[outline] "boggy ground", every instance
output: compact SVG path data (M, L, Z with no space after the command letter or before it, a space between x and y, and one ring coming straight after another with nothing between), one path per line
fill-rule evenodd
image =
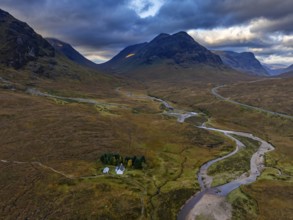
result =
M258 149L260 145L260 143L254 140L247 138L235 135L232 136L236 138L240 141L246 146L242 148L241 148L238 153L230 157L216 163L211 166L208 170L208 175L213 177L212 187L213 186L217 186L222 185L236 179L242 175L249 175L250 167L250 160L252 156Z
M0 163L0 215L7 219L24 218L44 218L53 219L60 218L135 219L174 219L180 208L189 197L199 189L195 175L200 165L209 160L231 151L233 147L231 141L218 134L195 128L193 124L199 125L209 117L212 125L218 128L249 132L269 141L277 148L266 156L266 168L257 182L248 186L242 186L239 192L234 192L229 200L233 206L232 218L236 219L240 216L263 219L290 219L292 199L292 188L293 124L291 120L269 115L234 105L217 99L209 92L216 84L206 82L164 83L153 83L148 88L148 93L165 99L171 102L173 106L203 113L207 116L183 124L177 123L174 118L163 115L159 103L144 99L127 97L114 90L122 86L127 91L131 90L132 82L125 82L99 75L89 74L85 79L85 83L75 79L44 80L40 79L24 85L19 74L12 71L7 75L21 83L12 87L2 82L0 93L1 106L0 113L0 159L10 161ZM118 152L123 155L145 155L147 162L147 168L143 170L127 170L124 176L108 175L101 175L102 164L97 161L104 152ZM62 99L51 99L25 94L25 87L38 87L41 91L52 93L60 96L90 98L103 102L118 103L113 106L81 104ZM140 93L144 93L143 86L135 84ZM12 161L29 162L24 164L12 163ZM36 161L40 162L45 166L40 166Z
M248 132L268 141L274 145L275 150L266 155L266 167L260 178L253 184L241 187L240 196L234 196L241 199L232 199L230 200L234 209L232 218L237 219L237 216L250 216L251 219L288 219L292 218L292 210L289 205L293 203L293 197L291 193L293 186L293 172L292 168L293 148L293 141L292 137L293 131L293 121L289 119L264 113L249 109L224 101L218 99L211 94L211 89L218 84L198 82L186 82L179 85L175 83L171 83L165 86L159 84L150 86L149 91L153 95L161 97L185 108L191 110L202 111L211 118L209 123L217 128L239 131ZM288 81L286 89L278 80L271 80L271 86L278 87L279 95L274 96L276 104L280 97L281 106L285 106L286 102L282 102L283 98L289 99L287 88L292 88ZM262 88L262 83L252 83L248 85L251 87L255 86L259 90L266 90L264 80ZM238 89L234 87L236 92L227 86L230 90L229 94L233 94L233 99L240 101L236 98ZM255 97L254 90L246 89L247 96ZM273 110L282 112L283 107L278 108L278 104ZM219 90L224 97L226 95ZM266 107L264 104L259 107ZM253 204L251 208L249 204ZM252 91L250 95L249 91Z
M200 165L209 160L233 149L233 143L225 137L202 129L198 129L189 124L177 123L176 119L162 114L159 103L145 99L125 97L122 93L111 91L109 100L106 95L107 89L97 95L97 100L121 104L116 106L104 106L85 104L30 95L24 92L23 88L12 89L3 85L0 90L0 100L1 104L0 115L0 161L0 216L4 219L41 219L45 218L50 219L62 218L67 219L151 219L174 219L180 208L189 197L199 189L195 174ZM142 170L136 170L128 169L124 175L118 176L114 174L102 175L100 170L104 167L99 160L99 156L106 152L117 152L123 155L145 155L147 162L147 167ZM42 83L50 85L50 90L43 89L43 91L58 91L58 95L69 96L73 97L77 93L70 94L70 88L59 91L60 84L55 86L46 82ZM90 92L90 98L94 98L95 90L91 91L80 89L79 95L86 98Z

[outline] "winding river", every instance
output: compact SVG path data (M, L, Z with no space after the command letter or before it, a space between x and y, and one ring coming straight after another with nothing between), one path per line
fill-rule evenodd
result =
M196 194L187 201L183 206L178 214L177 219L180 220L190 219L190 216L192 216L192 211L196 205L200 202L204 195L211 194L223 197L227 195L232 191L242 185L247 184L253 183L261 173L261 172L264 167L264 154L275 149L273 146L260 138L248 133L226 130L219 129L208 127L204 124L197 127L199 128L221 133L236 142L236 147L234 151L226 155L209 161L201 166L197 174L197 178L201 188L201 191ZM244 174L232 181L220 186L212 187L211 186L213 180L212 177L207 174L208 168L213 164L217 162L225 159L233 155L238 153L241 148L245 148L244 144L231 135L236 135L248 138L258 141L260 145L258 149L252 156L250 160L250 169L249 174ZM162 103L167 110L166 114L171 116L176 117L178 122L181 123L185 122L186 119L198 115L198 113L194 112L188 112L174 108L169 104L165 101L156 97L144 96L144 98L148 98L154 101ZM27 90L27 92L33 95L43 96L51 98L56 98L69 100L84 103L95 104L114 105L118 104L106 103L102 103L92 99L76 98L71 98L51 95L46 93L43 93L38 90L32 88ZM127 94L127 96L134 96L131 94Z
M235 189L241 186L241 185L253 183L261 173L261 172L264 167L264 154L275 149L273 146L264 140L249 133L226 130L219 129L207 127L205 123L199 127L199 128L221 133L231 139L236 143L236 147L234 151L226 155L209 161L201 166L197 174L197 178L201 188L201 191L196 194L187 201L178 214L177 219L180 220L190 219L191 213L193 209L200 201L205 194L213 194L219 196L225 196ZM211 187L212 179L207 173L209 167L213 164L217 162L225 159L237 153L241 148L245 148L245 145L239 140L232 136L233 134L236 135L252 139L257 141L261 144L258 149L252 156L250 160L250 169L249 174L245 174L245 173L236 179L223 185ZM153 100L161 102L168 110L166 114L172 116L176 117L178 122L183 123L187 118L192 117L198 114L195 112L184 112L184 111L175 109L169 104L165 101L157 98L151 97Z

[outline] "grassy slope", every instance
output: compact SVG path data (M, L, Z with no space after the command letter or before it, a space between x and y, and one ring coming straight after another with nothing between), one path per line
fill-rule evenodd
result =
M224 82L234 82L239 79L246 80L254 79L255 78L247 75L233 70L228 68L211 66L200 64L191 64L187 66L183 67L181 65L175 64L167 60L162 62L149 65L142 65L128 73L126 75L130 76L135 79L140 80L148 84L153 87L155 82L164 83L168 82L177 84L179 82L189 82L193 81L208 82L215 82L219 83Z
M55 58L39 58L37 61L33 61L20 70L16 70L2 66L0 66L0 77L4 78L9 81L17 83L23 87L36 87L59 95L81 97L95 97L101 98L106 97L108 98L116 96L115 92L115 88L126 83L126 81L112 76L107 75L95 70L85 68L74 63L69 60L62 55L57 54ZM43 72L38 69L44 69Z
M270 110L291 115L293 115L293 98L289 98L293 96L293 78L282 79L276 78L278 79L271 79L263 81L252 83L243 83L225 87L220 89L219 92L225 97L231 97L231 99L254 106L261 107Z

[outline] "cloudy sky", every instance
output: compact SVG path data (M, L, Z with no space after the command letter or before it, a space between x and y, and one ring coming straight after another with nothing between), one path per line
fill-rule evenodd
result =
M7 11L17 18L26 22L39 33L46 37L53 37L69 43L88 58L98 63L108 60L119 51L129 45L149 41L160 33L167 33L171 34L180 31L187 31L194 39L208 48L218 50L249 51L254 52L260 61L270 64L281 64L286 65L293 64L293 0L287 0L170 0L88 0L84 1L78 0L0 0L0 8Z

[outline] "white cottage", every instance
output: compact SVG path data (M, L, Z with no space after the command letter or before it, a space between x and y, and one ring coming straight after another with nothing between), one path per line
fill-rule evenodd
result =
M116 174L121 175L124 173L125 169L125 168L122 163L120 165L115 168L115 170Z
M103 170L103 174L108 174L110 169L108 168L110 167L105 167Z

